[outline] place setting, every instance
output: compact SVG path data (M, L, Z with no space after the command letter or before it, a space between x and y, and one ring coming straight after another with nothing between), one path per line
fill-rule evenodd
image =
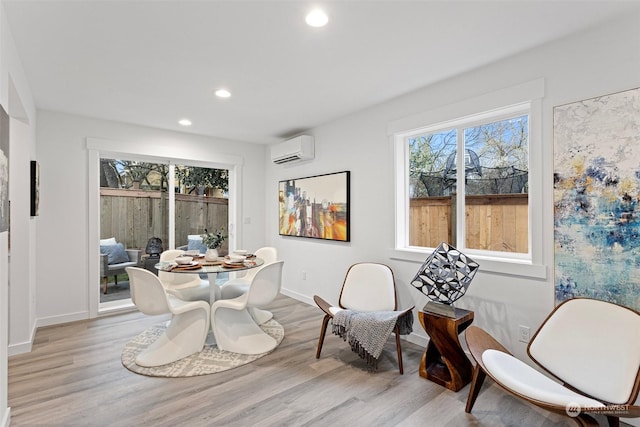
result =
M224 257L222 261L222 266L226 268L237 268L255 264L253 260L256 256L252 254L248 254L246 250L234 250L232 253Z

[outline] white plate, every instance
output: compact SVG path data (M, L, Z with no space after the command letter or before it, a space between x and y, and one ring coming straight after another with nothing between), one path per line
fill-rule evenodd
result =
M179 267L185 267L194 266L200 264L196 261L192 261L192 262L184 264L181 264L176 262L175 264Z

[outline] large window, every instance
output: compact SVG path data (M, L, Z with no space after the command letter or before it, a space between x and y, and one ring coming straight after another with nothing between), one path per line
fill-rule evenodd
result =
M398 229L405 233L398 241L401 247L423 249L434 248L443 240L462 250L507 258L530 258L529 188L529 141L530 105L527 103L453 120L395 135L396 145L401 148L403 163L398 167L405 183L404 200L399 213L404 220L404 226Z

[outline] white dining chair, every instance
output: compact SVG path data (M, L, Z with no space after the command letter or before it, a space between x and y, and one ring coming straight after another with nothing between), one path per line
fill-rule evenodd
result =
M232 299L246 293L253 279L260 269L278 260L277 248L271 247L263 247L256 250L254 254L256 257L264 260L263 266L248 270L244 276L232 279L226 282L222 285L220 290L222 299ZM273 315L270 311L264 310L255 307L251 307L249 311L257 324L262 324L271 319Z
M277 341L262 330L249 312L249 308L261 308L273 301L278 295L280 291L283 261L278 261L263 265L255 275L246 292L233 299L222 299L213 303L211 307L211 317L212 327L217 345L220 350L243 354L261 354L273 350L277 345Z
M201 301L210 302L210 285L208 280L201 278L197 273L175 273L159 270L158 276L164 285L168 293L186 301ZM172 250L167 250L161 253L160 258L160 262L170 262L174 261L176 257L184 255L185 251L177 249Z
M130 279L131 300L141 312L147 315L171 314L172 318L167 327L158 339L137 355L135 362L138 366L149 367L159 366L174 362L202 350L209 330L210 320L210 307L208 303L201 301L185 301L167 293L158 276L147 270L136 267L127 267L126 271Z

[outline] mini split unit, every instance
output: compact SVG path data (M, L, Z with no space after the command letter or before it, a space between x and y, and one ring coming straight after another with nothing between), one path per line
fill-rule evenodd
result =
M271 158L274 163L281 164L304 160L309 160L314 158L314 140L313 136L307 135L302 135L272 146L271 149Z

